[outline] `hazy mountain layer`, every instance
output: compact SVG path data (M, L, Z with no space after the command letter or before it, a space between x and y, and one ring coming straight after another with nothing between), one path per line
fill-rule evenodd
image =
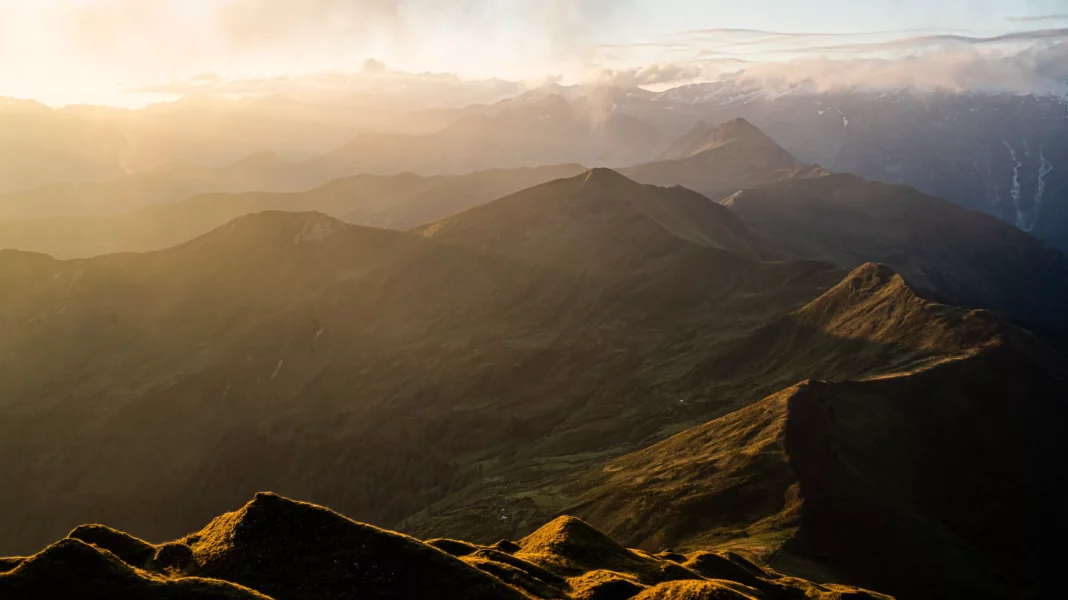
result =
M0 247L44 253L60 258L87 257L116 252L156 250L186 242L242 215L268 210L317 211L357 224L400 229L415 227L537 184L583 172L585 168L578 165L562 165L552 167L487 171L457 176L422 177L412 174L389 176L365 175L339 179L306 192L296 193L251 192L238 194L204 194L173 203L174 188L163 194L137 195L137 202L150 198L153 202L172 201L124 214L96 217L66 217L0 222ZM93 196L74 193L71 202L79 203ZM205 187L230 187L213 178ZM116 191L103 184L108 198ZM176 181L189 182L180 179L161 184L164 188ZM76 213L90 206L70 209ZM31 201L23 197L18 206ZM45 198L32 201L49 203Z

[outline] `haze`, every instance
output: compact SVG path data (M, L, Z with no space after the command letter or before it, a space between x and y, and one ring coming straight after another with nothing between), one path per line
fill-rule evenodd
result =
M528 87L545 81L614 83L659 86L717 79L746 70L763 80L814 79L820 85L920 86L952 89L1005 87L1012 90L1062 92L1068 10L1057 0L965 1L882 0L860 4L844 0L813 3L782 0L754 3L688 0L656 2L593 0L470 0L444 3L425 0L316 0L298 3L278 0L40 0L0 1L0 95L36 99L52 106L83 103L137 106L193 92L248 94L334 94L373 85L365 80L388 73L417 73L466 82L497 78ZM899 64L908 59L908 74Z

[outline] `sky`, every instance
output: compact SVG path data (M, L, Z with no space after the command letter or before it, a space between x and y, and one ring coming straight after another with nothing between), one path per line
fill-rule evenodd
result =
M804 75L840 84L844 76L890 84L902 81L958 87L993 85L1000 79L1022 90L1054 89L1060 57L1068 58L1068 0L243 0L0 0L0 95L37 99L47 104L96 103L132 106L196 90L239 94L355 88L410 82L423 73L461 84L494 79L536 84L544 81L617 83L658 87L716 78L741 71L770 80ZM480 90L499 88L482 81Z

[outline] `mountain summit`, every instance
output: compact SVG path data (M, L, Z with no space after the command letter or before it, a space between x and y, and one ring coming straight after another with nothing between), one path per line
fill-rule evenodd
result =
M688 133L676 141L657 161L628 169L623 172L637 181L658 185L683 185L712 197L728 194L738 189L790 178L820 176L827 173L817 166L806 166L750 122L739 118L715 126L701 121Z
M704 121L699 122L686 134L674 142L660 157L660 161L681 160L729 145L733 145L751 150L761 150L776 155L783 167L800 166L801 162L788 153L760 129L744 118L737 118L718 125L708 123Z
M422 235L447 244L473 247L483 251L555 267L616 268L654 258L692 251L699 247L714 248L755 260L766 257L761 244L729 210L683 187L663 188L637 183L615 170L596 168L574 177L562 179L531 188L491 203L428 225L419 230Z

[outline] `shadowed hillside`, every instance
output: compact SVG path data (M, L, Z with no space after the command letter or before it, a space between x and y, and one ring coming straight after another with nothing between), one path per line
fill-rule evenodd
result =
M993 309L1022 322L1064 326L1068 317L1068 258L1028 234L993 217L961 208L947 201L919 193L912 188L868 182L851 175L836 175L817 179L785 181L738 193L723 202L755 231L771 241L785 256L829 261L850 269L869 261L882 262L901 273L910 284L930 290L964 305Z
M743 547L768 556L781 570L807 577L857 581L907 597L936 597L966 592L971 597L1003 597L1013 590L1033 595L1047 586L1052 559L1042 551L1043 529L1059 527L1053 501L1040 491L1062 477L1053 464L1066 448L1055 431L1066 415L1062 400L1068 372L1063 360L1042 347L1033 337L986 314L932 304L913 295L898 276L881 267L866 265L824 296L753 337L751 349L770 349L767 355L753 354L754 364L713 360L706 367L773 377L776 372L758 365L779 360L813 361L808 372L839 371L854 380L833 382L807 381L776 393L760 402L604 466L582 481L575 511L628 542L643 547ZM850 339L865 339L908 350L894 373L877 375L881 366L894 367L893 356L851 356ZM838 345L812 345L808 340L839 339ZM775 349L789 347L792 358L780 357ZM871 359L866 379L858 366ZM725 354L742 352L747 343L740 343Z
M0 569L0 594L31 600L60 600L79 598L133 600L205 599L232 600L312 600L348 597L375 599L600 600L639 598L724 598L782 600L800 598L835 600L845 593L851 598L877 600L889 597L855 588L817 584L784 576L735 554L654 555L626 549L579 520L566 517L554 521L517 543L505 540L488 547L455 540L432 540L428 543L350 520L330 510L261 492L241 509L218 517L199 532L156 546L100 525L80 527L63 540L28 558L10 559L11 569ZM128 554L133 544L139 546L137 555ZM86 531L98 532L86 540Z

